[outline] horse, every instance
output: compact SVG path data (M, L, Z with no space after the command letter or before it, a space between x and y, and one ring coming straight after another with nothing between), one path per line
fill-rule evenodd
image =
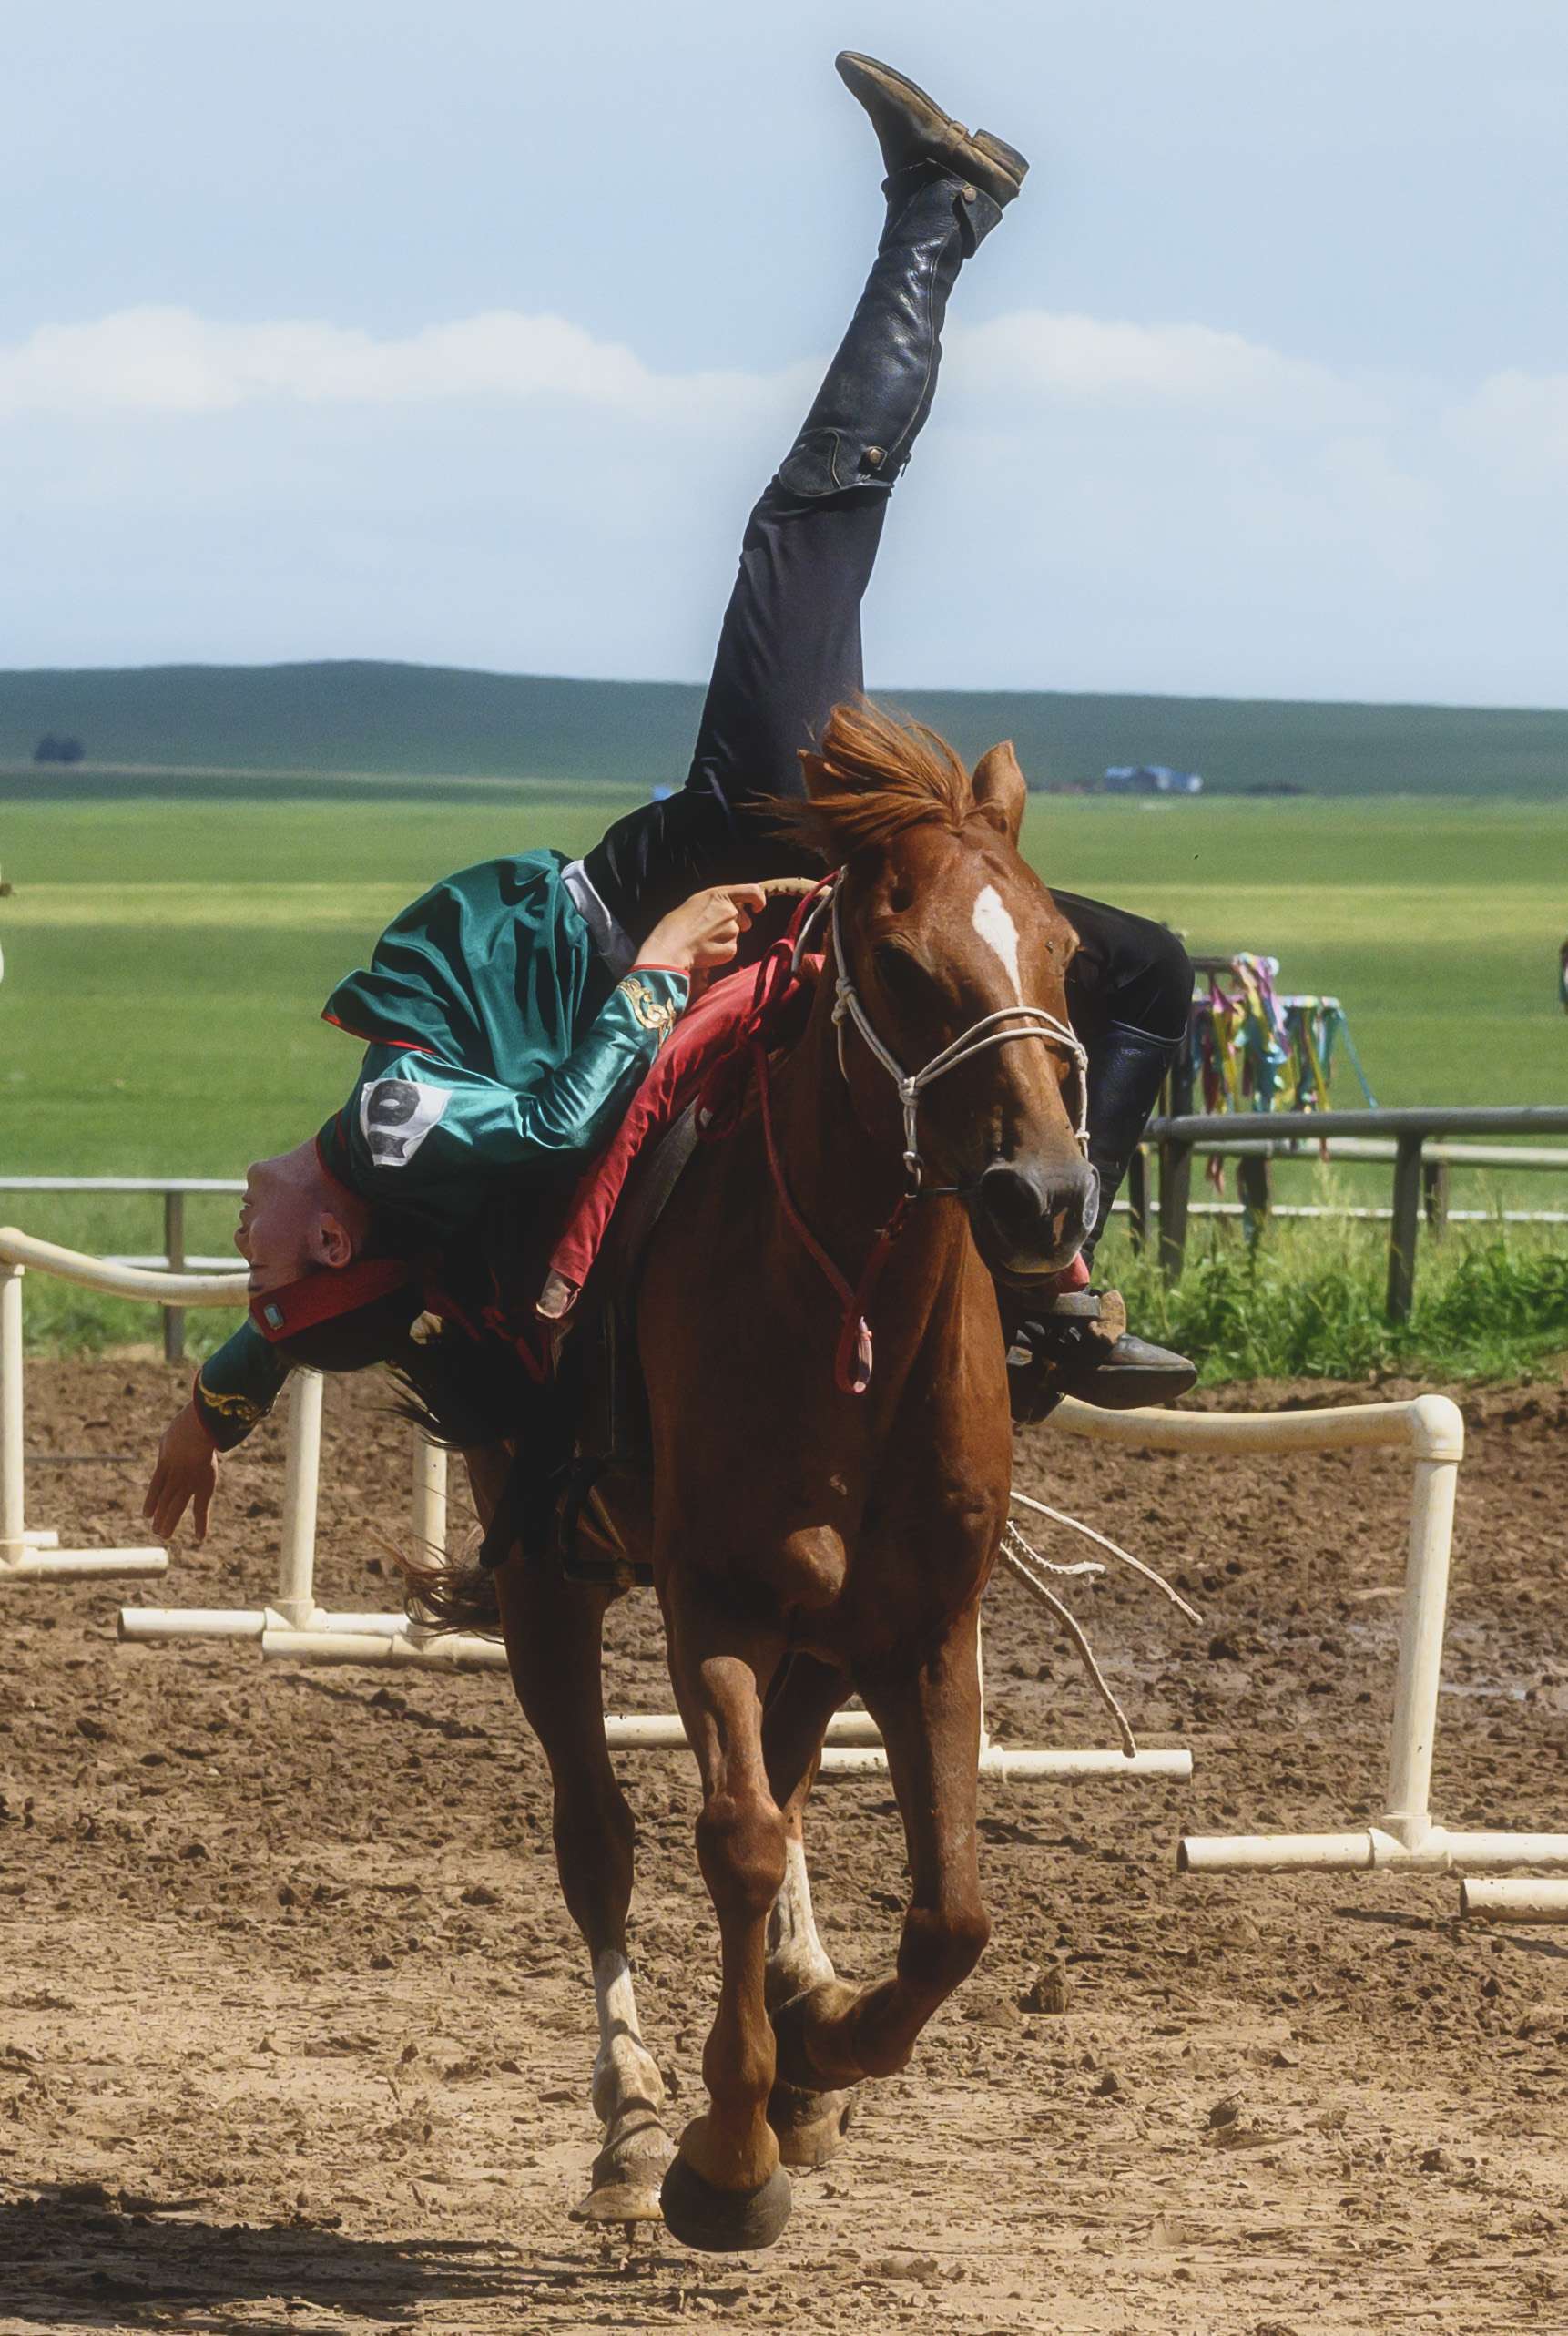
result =
M771 2244L791 2208L789 2168L821 2164L836 2147L858 2085L903 2069L927 2021L974 1967L990 1934L977 1867L978 1612L1006 1519L1012 1458L1004 1351L993 1274L1027 1281L1069 1264L1094 1218L1096 1180L1085 1159L1084 1057L1069 1023L1064 984L1077 936L1018 850L1026 785L1010 744L990 750L970 771L939 737L860 704L835 709L816 754L802 755L806 798L780 811L830 871L818 923L825 962L803 1034L781 1060L760 1056L749 1100L724 1139L700 1144L651 1235L640 1270L636 1315L655 1458L646 1505L616 1526L651 1559L676 1703L700 1773L696 1857L718 1921L722 1987L702 2060L708 2106L673 2138L658 2068L641 2038L626 1950L635 1826L611 1766L603 1727L600 1631L611 1592L576 1584L514 1549L495 1576L512 1682L552 1773L555 1856L566 1904L592 1958L600 2035L591 2095L604 2130L582 2216L609 2223L662 2217L686 2244L722 2251ZM881 1731L907 1842L910 1891L893 1970L860 1987L838 1977L813 1922L801 1821L830 1717L857 1692Z

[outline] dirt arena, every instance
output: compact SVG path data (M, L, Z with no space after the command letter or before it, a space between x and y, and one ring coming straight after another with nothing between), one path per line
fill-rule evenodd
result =
M870 2092L839 2161L798 2183L792 2224L765 2257L705 2259L659 2235L612 2245L568 2219L591 2159L592 1992L554 1882L543 1770L502 1680L263 1667L254 1645L117 1647L115 1586L5 1592L8 1679L0 1716L0 2328L290 2331L785 2328L832 2336L913 2326L976 2336L1384 2336L1384 2331L1558 2331L1568 2325L1568 1933L1461 1932L1450 1878L1176 1879L1177 1831L1329 1827L1378 1808L1403 1554L1409 1469L1391 1454L1213 1464L1104 1451L1043 1432L1027 1439L1021 1478L1169 1569L1205 1612L1201 1629L1121 1578L1075 1598L1145 1739L1192 1742L1193 1785L984 1786L981 1807L993 1943L977 1975L933 2025L908 2076ZM1450 1822L1568 1826L1567 1389L1471 1397L1434 1800ZM627 1759L642 1841L634 1953L647 2036L689 2113L716 1975L713 1932L689 1848L695 1798L685 1755ZM820 1923L840 1972L865 1977L890 1957L902 1892L901 1841L886 1788L871 1780L820 1787L811 1850ZM330 1397L320 1587L330 1605L390 1603L369 1525L397 1530L406 1512L407 1439L366 1388ZM1002 1739L1107 1741L1074 1658L1016 1584L999 1582L987 1617L992 1725ZM178 1380L157 1362L34 1365L28 1445L42 1454L148 1453ZM140 1596L253 1605L270 1580L281 1472L272 1430L230 1464L213 1541ZM68 1462L31 1471L32 1519L88 1542L131 1539L138 1470ZM667 1708L650 1598L619 1609L613 1681L620 1708Z

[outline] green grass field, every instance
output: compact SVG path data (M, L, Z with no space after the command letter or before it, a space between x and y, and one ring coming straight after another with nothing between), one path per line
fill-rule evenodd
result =
M438 792L366 780L318 800L217 800L192 778L174 795L0 808L0 872L15 888L0 904L0 1173L239 1175L249 1158L298 1141L340 1101L353 1074L353 1044L317 1017L337 978L365 958L382 923L435 876L473 860L545 843L582 850L632 797L608 791L445 782ZM1198 951L1268 950L1281 958L1285 986L1339 994L1380 1102L1568 1102L1568 1021L1555 1003L1555 950L1568 922L1568 807L1512 801L1207 801L1174 806L1035 797L1025 845L1046 877L1170 921ZM0 1215L79 1246L149 1250L158 1242L156 1204L0 1197ZM1558 1179L1512 1178L1461 1185L1455 1199L1568 1206ZM226 1250L233 1205L193 1202L188 1238L193 1252ZM1383 1197L1387 1175L1344 1180L1363 1200ZM61 1290L46 1301L62 1324L84 1310ZM1338 1099L1359 1099L1347 1071ZM29 1310L45 1320L41 1287Z

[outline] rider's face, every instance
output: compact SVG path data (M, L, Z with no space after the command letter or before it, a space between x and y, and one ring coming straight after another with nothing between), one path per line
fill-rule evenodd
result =
M296 1176L290 1175L280 1160L255 1162L249 1169L234 1246L249 1264L248 1288L254 1296L282 1288L324 1263L324 1212L320 1200Z

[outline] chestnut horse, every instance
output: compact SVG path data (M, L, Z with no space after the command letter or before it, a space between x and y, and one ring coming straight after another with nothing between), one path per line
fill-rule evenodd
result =
M640 2036L626 1953L634 1822L612 1771L601 1721L600 1627L608 1596L511 1556L496 1579L512 1678L553 1772L555 1849L566 1902L592 1955L601 2035L592 2096L606 2130L584 2214L609 2221L662 2215L687 2244L730 2249L769 2244L789 2212L789 2165L822 2163L846 2119L848 2087L902 2069L925 2023L974 1966L989 1934L976 1867L977 1612L1007 1515L1012 1440L993 1270L1028 1280L1067 1264L1093 1219L1095 1181L1083 1157L1083 1055L1067 1024L1064 978L1076 936L1016 850L1026 788L1010 745L992 749L970 775L942 741L859 705L836 709L792 817L839 876L822 931L830 956L802 1036L727 1137L700 1147L649 1242L636 1307L656 1453L650 1506L624 1531L652 1556L676 1701L701 1773L697 1857L718 1918L722 1960L720 2003L702 2057L708 2105L671 2147L658 2072ZM800 1822L830 1717L857 1691L881 1729L906 1835L911 1890L893 1972L860 1988L837 1978L812 1923ZM845 1302L803 1243L802 1227L852 1282L911 1179L920 1183L870 1300L876 1362L863 1392L835 1373Z

